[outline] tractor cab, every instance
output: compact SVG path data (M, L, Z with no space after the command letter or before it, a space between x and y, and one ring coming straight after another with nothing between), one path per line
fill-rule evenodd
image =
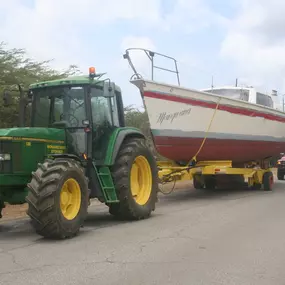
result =
M65 153L71 154L83 159L92 158L98 161L103 159L106 151L106 146L103 142L115 127L124 127L124 114L123 105L120 88L113 83L108 79L101 79L104 74L97 74L92 66L89 70L89 76L80 76L32 84L24 97L23 92L20 98L20 117L25 118L27 104L29 104L31 109L30 120L30 126L40 137L42 132L57 133L59 128L64 134L66 147ZM11 102L10 94L4 91L4 102ZM53 154L62 154L62 151L52 150ZM20 127L24 127L24 122L19 122ZM30 129L26 131L29 137Z
M103 158L105 152L104 145L101 141L114 127L124 127L124 114L120 88L112 83L108 79L100 80L103 74L95 75L95 68L90 68L89 77L76 77L66 80L60 80L48 82L43 85L41 83L32 85L30 89L32 96L32 107L31 126L35 128L56 128L65 130L67 142L67 152L83 158L90 157L99 160ZM95 144L97 146L92 149Z

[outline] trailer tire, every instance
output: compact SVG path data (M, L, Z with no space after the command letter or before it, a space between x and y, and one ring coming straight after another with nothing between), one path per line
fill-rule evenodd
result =
M284 174L283 174L278 171L277 172L277 176L278 180L284 180Z
M48 159L38 165L38 169L32 173L32 179L28 186L30 190L26 199L29 207L27 213L31 219L31 223L37 233L45 238L58 239L70 238L76 235L82 226L87 216L88 202L89 198L88 181L84 174L83 169L76 160L59 158L52 160Z
M213 175L206 175L204 176L205 188L208 190L213 190L215 189L217 184L216 177Z
M202 180L202 176L200 175L195 175L193 178L193 185L195 189L199 190L204 188L204 184Z
M273 190L273 186L274 180L273 174L270 170L270 172L265 172L263 176L263 185L264 191L271 191Z
M145 139L139 138L129 138L123 142L123 144L120 149L114 165L111 169L113 179L118 198L120 202L117 204L109 205L109 212L119 218L129 220L138 220L148 218L155 209L155 205L158 199L157 197L158 191L158 174L156 161L151 151L147 145ZM144 184L140 183L144 180Z

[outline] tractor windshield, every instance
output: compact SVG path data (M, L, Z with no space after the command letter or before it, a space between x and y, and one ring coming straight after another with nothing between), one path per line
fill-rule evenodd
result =
M73 86L69 87L49 87L37 89L33 90L33 106L32 127L52 127L55 123L60 122L65 122L67 127L74 128L83 127L82 121L86 119L85 107L84 100L84 87L80 86Z

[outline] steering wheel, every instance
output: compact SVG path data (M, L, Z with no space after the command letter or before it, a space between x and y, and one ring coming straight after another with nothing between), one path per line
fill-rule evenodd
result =
M67 114L66 114L68 118L67 119L69 122L71 126L76 127L80 126L79 125L79 121L78 118L74 115L70 113L69 113ZM63 120L64 113L63 115L63 112L60 116L60 120ZM75 122L75 125L73 126L73 122Z

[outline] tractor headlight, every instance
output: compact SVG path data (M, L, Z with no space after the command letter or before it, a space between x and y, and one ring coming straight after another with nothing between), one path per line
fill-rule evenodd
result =
M0 154L0 161L10 161L11 159L11 155L9 154Z

